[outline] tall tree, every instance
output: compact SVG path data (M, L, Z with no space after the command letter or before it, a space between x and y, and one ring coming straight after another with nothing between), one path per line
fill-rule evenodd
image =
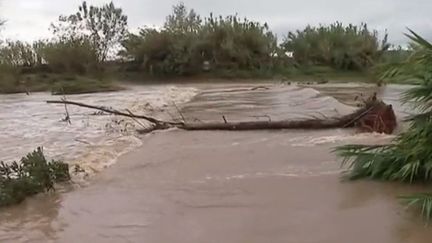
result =
M128 21L128 17L124 14L122 9L115 6L113 2L104 5L100 7L89 5L84 1L79 7L77 12L68 16L61 15L58 22L52 25L53 32L60 39L70 38L74 39L81 38L89 38L98 51L99 61L105 61L109 55L115 52L115 48L119 46L121 42L126 36L128 32L127 27Z
M173 6L173 12L166 19L164 26L165 30L182 33L198 32L201 26L202 20L200 16L196 13L194 9L189 9L182 3Z

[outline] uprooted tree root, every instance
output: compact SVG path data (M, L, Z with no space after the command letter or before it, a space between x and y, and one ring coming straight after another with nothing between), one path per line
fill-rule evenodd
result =
M312 119L296 121L289 120L281 121L259 121L237 122L228 122L224 117L224 122L200 123L195 122L191 123L184 122L174 122L162 121L152 117L141 115L136 115L130 112L126 113L110 108L89 105L81 103L63 100L59 101L46 101L50 104L57 104L74 105L91 109L94 109L108 113L138 119L143 119L153 124L153 128L145 129L139 131L143 133L175 127L185 130L228 130L232 131L241 130L254 130L277 129L318 129L341 128L357 127L361 132L373 132L391 134L395 129L397 125L396 117L392 106L376 99L376 95L367 100L363 107L351 114L337 118L319 119Z

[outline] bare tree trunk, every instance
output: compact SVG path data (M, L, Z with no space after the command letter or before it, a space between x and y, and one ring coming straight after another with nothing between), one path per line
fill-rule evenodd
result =
M332 119L324 120L310 120L288 121L290 120L282 121L259 121L243 122L211 123L193 123L185 124L179 128L186 130L229 130L233 131L238 130L260 130L295 129L325 129L343 127L345 123L341 120Z

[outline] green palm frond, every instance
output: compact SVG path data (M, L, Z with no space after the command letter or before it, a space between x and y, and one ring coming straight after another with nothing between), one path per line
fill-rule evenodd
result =
M421 111L427 111L431 109L432 105L432 77L431 75L425 76L426 75L420 76L416 75L415 77L423 81L423 84L412 88L404 93L402 97L401 101L406 104L411 102L415 103L417 109Z
M432 44L428 41L413 31L409 29L409 33L405 35L413 42L413 54L404 61L388 69L383 76L389 78L409 80L419 84L403 94L401 101L407 104L413 104L418 114L411 116L406 120L411 123L408 130L400 134L388 145L373 146L355 145L348 145L337 148L335 152L344 159L341 165L348 168L348 174L350 179L358 179L367 178L388 181L398 181L406 183L412 183L419 182L428 183L432 182L432 62ZM432 221L432 194L417 194L401 197L401 200L410 207L414 207L420 209L422 214L426 220Z
M403 204L408 205L406 206L410 208L412 207L421 210L421 214L425 219L425 220L429 222L432 221L432 194L424 193L420 194L416 194L407 196L403 196L399 197Z
M346 145L336 148L334 151L338 156L343 158L342 167L347 169L345 177L351 180L354 180L364 178L373 178L377 179L382 176L387 177L393 174L388 172L385 158L389 157L392 154L388 152L392 149L392 145L376 145L372 146L368 145Z
M432 44L428 41L422 37L412 30L413 29L408 28L408 32L409 30L410 34L405 34L406 38L407 37L415 43L425 48L432 50Z

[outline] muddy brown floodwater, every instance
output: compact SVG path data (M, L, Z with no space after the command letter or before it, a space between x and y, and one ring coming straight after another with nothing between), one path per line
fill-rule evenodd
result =
M142 138L143 145L138 149L120 157L117 164L93 177L87 186L66 192L40 196L33 198L18 206L0 211L0 242L97 242L202 243L365 243L428 243L432 241L432 230L398 204L396 197L401 194L422 191L419 187L363 181L359 182L342 182L340 176L340 161L330 152L335 146L348 143L380 143L389 141L392 137L378 134L357 134L352 130L337 129L318 131L268 131L224 132L220 131L192 132L173 130L149 134ZM202 90L192 101L183 105L184 114L202 121L220 119L221 113L234 120L241 120L254 115L270 115L273 119L298 118L314 114L314 110L323 115L348 112L350 108L342 103L349 103L351 96L345 93L356 93L361 88L343 87L286 88L280 87L258 91L235 91L238 87L216 85L209 87L198 87ZM381 93L387 102L393 103L400 116L404 115L404 109L396 101L401 91L407 87L391 86Z

